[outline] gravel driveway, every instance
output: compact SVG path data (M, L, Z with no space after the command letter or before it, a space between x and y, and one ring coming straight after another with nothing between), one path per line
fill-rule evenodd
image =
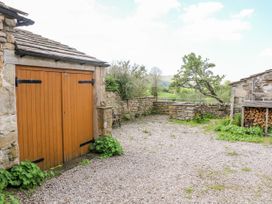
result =
M112 203L116 204L127 203L222 203L272 203L272 148L261 144L239 143L232 143L215 140L212 135L206 133L198 127L192 127L169 123L166 116L150 116L127 124L118 129L114 130L113 135L119 139L125 150L125 155L102 160L94 158L89 166L78 166L65 172L60 176L49 180L28 198L22 202L26 203Z

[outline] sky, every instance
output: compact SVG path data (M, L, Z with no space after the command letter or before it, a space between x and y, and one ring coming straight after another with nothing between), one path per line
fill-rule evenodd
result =
M2 0L8 5L29 13L28 17L35 21L34 25L23 28L73 47L90 55L110 63L119 60L129 60L134 63L144 65L149 69L155 66L161 69L164 75L174 75L182 64L182 56L194 52L216 64L213 71L217 74L224 74L228 80L235 81L252 74L272 69L272 28L271 24L272 14L272 0L237 0L233 1L227 0L209 1L191 0L66 0L48 0L44 1L30 0Z

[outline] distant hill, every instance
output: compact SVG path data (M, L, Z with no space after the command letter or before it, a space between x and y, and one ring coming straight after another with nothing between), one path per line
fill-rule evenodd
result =
M173 77L173 75L164 75L162 76L161 77L161 83L160 83L162 87L168 87L170 84Z

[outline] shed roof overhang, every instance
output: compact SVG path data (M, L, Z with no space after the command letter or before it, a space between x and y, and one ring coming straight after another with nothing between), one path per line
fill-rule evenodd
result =
M22 57L25 56L41 57L42 58L52 59L56 61L61 61L74 63L83 64L81 65L86 64L91 65L99 67L106 67L110 66L108 63L104 62L100 62L89 60L84 60L76 58L68 57L63 57L56 55L46 54L35 52L23 50L17 49L15 50L15 54Z
M262 108L272 108L272 101L245 101L242 105L243 107L247 107Z
M12 18L17 20L16 26L24 26L33 25L34 23L34 21L28 18L27 18L23 16L27 16L28 14L24 12L14 8L7 6L2 2L0 2L0 13L4 14L5 15L10 18Z

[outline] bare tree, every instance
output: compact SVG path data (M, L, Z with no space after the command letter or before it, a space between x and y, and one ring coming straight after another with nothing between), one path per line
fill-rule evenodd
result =
M150 74L152 82L152 95L156 98L156 102L158 98L158 88L161 76L162 71L157 67L153 67L150 72Z

